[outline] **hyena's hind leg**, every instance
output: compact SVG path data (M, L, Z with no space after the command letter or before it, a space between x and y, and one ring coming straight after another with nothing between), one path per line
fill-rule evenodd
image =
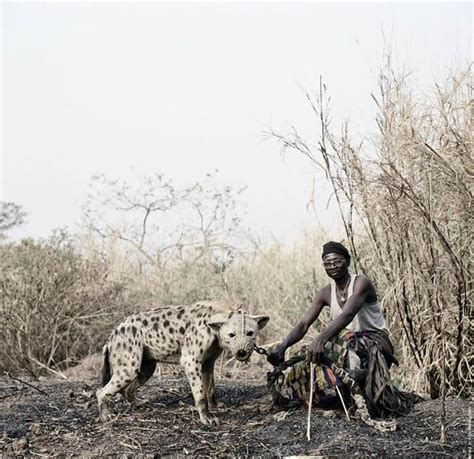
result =
M154 373L157 364L156 360L151 358L145 348L142 358L139 371L136 377L122 392L129 402L135 406L138 407L142 406L147 400L137 397L136 391L149 380Z
M132 374L119 368L112 376L109 382L103 387L96 392L97 401L98 401L99 416L104 421L108 420L111 416L111 414L108 405L114 395L120 392L124 393L128 386L132 383L135 378Z
M107 345L104 351L103 377L102 381L105 385L101 389L97 390L96 395L98 403L99 415L103 421L107 420L111 417L108 404L114 395L120 392L124 394L129 386L137 379L138 369L126 363L130 361L122 357L117 359L113 346Z

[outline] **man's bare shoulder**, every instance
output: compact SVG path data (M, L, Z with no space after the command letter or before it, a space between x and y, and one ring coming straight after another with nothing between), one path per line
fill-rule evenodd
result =
M373 283L369 277L368 277L364 274L358 274L356 280L357 284L358 284L363 287L373 287Z
M375 287L373 283L367 276L363 274L359 274L354 285L354 289L360 292L366 292L368 296L368 301L371 302L377 301L377 296Z
M330 304L331 296L331 284L327 284L327 285L323 287L316 293L315 298L319 300L323 305L328 305Z

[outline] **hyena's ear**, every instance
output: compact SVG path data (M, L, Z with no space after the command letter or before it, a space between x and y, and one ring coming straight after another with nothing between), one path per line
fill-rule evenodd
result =
M259 315L257 316L250 316L251 318L257 322L258 328L259 330L265 327L270 319L270 317L269 316Z
M207 322L207 326L213 331L217 333L219 333L220 330L224 323L224 321L223 320L213 319L212 318Z

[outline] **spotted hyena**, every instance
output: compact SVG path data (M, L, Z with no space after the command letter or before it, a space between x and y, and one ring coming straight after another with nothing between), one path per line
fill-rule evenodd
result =
M120 392L132 403L138 404L135 395L136 389L145 383L153 374L157 363L180 363L184 369L190 384L201 422L207 425L217 422L217 418L208 411L217 407L214 393L214 363L223 350L228 350L238 361L247 361L252 353L258 331L267 324L269 316L254 316L218 305L210 303L197 303L190 306L172 306L162 307L135 314L124 320L111 334L103 349L104 358L102 376L103 387L96 392L100 417L105 421L109 416L107 401L115 394Z

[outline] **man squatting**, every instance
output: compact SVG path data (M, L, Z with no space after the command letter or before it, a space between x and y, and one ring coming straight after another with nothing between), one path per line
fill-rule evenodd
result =
M331 323L319 333L309 346L306 353L306 361L318 364L324 363L325 346L342 335L350 350L348 362L344 365L349 373L359 380L370 409L374 415L399 414L409 411L417 400L418 396L400 391L391 383L389 369L393 363L398 365L374 285L366 275L350 275L349 270L351 257L347 249L340 243L331 241L323 245L322 259L325 272L332 281L316 293L311 306L303 317L290 332L283 341L269 352L268 361L275 366L281 364L284 360L286 350L305 336L311 326L317 319L325 306L330 306Z

